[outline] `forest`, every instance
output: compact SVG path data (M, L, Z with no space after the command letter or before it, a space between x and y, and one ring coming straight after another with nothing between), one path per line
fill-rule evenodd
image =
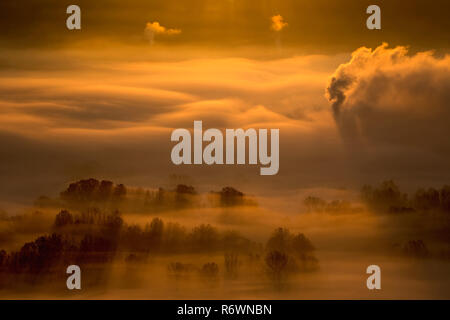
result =
M180 283L210 287L246 282L245 286L263 286L263 292L277 293L289 295L298 280L320 277L327 273L328 255L345 251L342 257L354 250L363 250L386 256L417 261L450 261L450 187L419 189L411 195L403 193L391 179L376 186L363 185L356 200L340 199L325 199L312 193L298 200L298 208L287 218L277 218L259 203L260 199L228 186L217 191L199 192L191 185L178 184L172 189L148 189L129 187L109 181L90 178L71 183L57 196L40 196L27 213L10 215L3 211L0 217L0 280L0 290L12 294L25 290L46 288L47 295L65 297L65 267L75 264L83 270L83 288L102 291L111 286L136 290L146 283L151 288L155 277L164 282L157 285L177 294ZM389 224L390 232L374 239L365 239L364 231L359 236L366 247L356 249L351 239L353 231L348 234L349 240L342 236L336 238L341 247L337 249L334 244L317 230L327 224L340 228L348 228L356 219L360 221L372 220ZM258 225L254 220L257 215L262 215L261 220L266 221L264 225ZM250 215L250 219L236 220L239 215ZM114 279L118 273L123 281L117 284ZM318 245L310 239L310 232L317 241Z

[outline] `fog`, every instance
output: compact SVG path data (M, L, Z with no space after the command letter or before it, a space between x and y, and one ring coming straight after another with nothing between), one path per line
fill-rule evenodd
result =
M439 202L424 202L423 191L405 197L393 182L385 182L365 193L321 190L316 189L286 197L260 197L248 195L230 187L214 192L200 193L192 186L178 185L172 190L135 188L92 179L74 183L58 195L37 199L34 206L17 215L3 214L0 223L0 248L5 250L0 255L0 283L3 298L111 299L369 299L442 299L449 298L449 239L450 217L447 211L447 189L437 190ZM71 264L78 264L82 269L82 290L67 291L65 268ZM382 290L374 293L366 288L366 268L373 264L380 265L382 272ZM377 203L367 200L368 195L378 196ZM431 188L426 194L434 194Z

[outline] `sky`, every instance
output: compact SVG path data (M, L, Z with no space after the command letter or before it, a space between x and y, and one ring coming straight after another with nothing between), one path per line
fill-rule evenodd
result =
M181 30L180 37L162 37L165 44L203 46L209 48L233 48L243 46L272 46L274 38L272 30L268 27L272 16L281 15L289 25L282 33L283 44L316 53L350 51L362 45L374 46L384 41L394 45L413 45L419 49L448 48L448 40L450 36L450 24L447 14L450 8L449 2L445 0L430 1L420 0L403 1L397 0L375 1L382 9L382 29L375 32L363 28L366 18L365 10L374 1L284 0L198 0L184 1L176 0L154 1L131 0L127 1L115 0L78 0L74 2L50 0L29 0L25 4L10 0L3 0L0 4L0 28L4 31L0 35L0 41L5 46L25 48L45 48L62 47L79 42L109 42L133 45L140 45L146 40L142 30L148 22L157 22L166 27ZM67 32L64 27L66 6L77 3L82 9L83 32Z
M288 193L304 188L358 188L363 184L391 178L412 189L421 186L440 186L450 181L449 109L450 75L448 1L378 1L382 11L382 29L369 31L365 27L367 1L240 1L236 0L154 1L77 1L82 11L82 30L69 32L65 26L65 1L31 0L25 5L3 0L0 4L0 112L0 203L28 202L41 194L55 195L72 180L90 177L105 178L129 185L152 187L166 186L174 175L208 192L229 184L251 193ZM280 172L274 176L259 176L259 166L174 166L170 160L170 133L177 128L192 129L194 120L202 120L204 128L280 128Z

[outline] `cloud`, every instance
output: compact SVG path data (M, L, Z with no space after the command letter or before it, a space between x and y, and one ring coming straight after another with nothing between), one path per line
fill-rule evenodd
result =
M277 32L281 31L283 29L287 26L288 26L288 23L284 21L284 18L280 15L276 15L271 17L271 29Z
M99 60L84 53L72 59L82 63L49 73L44 63L26 73L3 69L0 84L0 142L11 147L5 148L0 159L0 171L11 183L0 189L0 198L6 194L28 195L30 199L42 192L48 193L46 185L61 187L63 183L75 178L85 177L81 168L90 167L86 174L113 179L129 184L142 184L156 187L166 182L171 173L193 176L197 185L219 186L232 185L248 191L261 184L256 182L260 178L257 167L203 166L174 166L170 160L170 134L174 128L192 128L194 120L203 120L204 128L280 128L282 133L280 152L283 164L278 177L280 185L287 187L317 179L313 173L326 173L328 169L319 167L326 159L329 152L336 154L339 147L332 118L327 110L328 104L323 95L323 88L329 75L343 59L324 56L305 56L286 59L259 60L239 58L184 58L189 53L183 52L181 58L175 61L143 59L140 51L120 52L118 61L108 57ZM46 60L46 52L39 52L31 58L57 65L65 61L63 54ZM19 54L14 55L3 53L11 63L22 59ZM35 173L41 172L45 179ZM298 162L303 167L297 170Z
M147 22L146 25L145 30L145 34L151 44L153 44L154 43L155 35L159 34L164 35L177 35L181 33L181 29L167 28L161 25L160 24L160 23L156 21L154 22Z
M447 57L436 58L430 52L409 56L404 48L357 49L347 64L348 55L332 56L317 55L259 60L233 57L198 57L198 52L181 51L177 59L163 59L164 53L174 54L172 49L156 47L147 54L135 48L77 54L73 51L68 64L67 53L41 51L32 53L1 52L0 57L17 68L2 69L0 84L0 144L5 147L0 151L0 172L8 184L0 188L0 199L17 195L30 199L42 192L50 194L61 189L65 182L90 175L114 180L132 185L163 186L170 174L188 175L194 179L193 183L211 190L224 185L231 185L250 192L283 192L303 187L326 187L357 186L387 178L415 178L427 185L450 180L448 141L449 61ZM170 160L170 134L174 128L192 128L194 120L203 120L204 128L280 128L280 173L276 176L262 179L256 167L240 166L174 166ZM323 92L328 83L328 96L337 111L332 113ZM54 65L65 67L51 70Z
M340 65L333 75L327 88L327 96L331 103L335 120L345 140L357 140L371 144L417 146L432 149L437 152L449 151L449 144L442 137L450 134L450 127L448 122L450 118L450 56L445 56L441 58L435 57L432 52L420 52L410 56L406 47L389 48L386 43L373 50L363 47L353 52L351 60L347 63Z
M353 52L350 61L339 66L329 81L326 91L326 95L331 103L334 119L344 143L347 147L353 161L364 167L360 170L377 170L384 171L386 175L395 174L406 174L426 177L431 180L442 174L442 170L448 170L448 163L450 159L450 145L446 137L450 137L450 56L437 57L431 52L421 52L409 55L407 48L402 46L390 48L385 43L373 50L363 47Z

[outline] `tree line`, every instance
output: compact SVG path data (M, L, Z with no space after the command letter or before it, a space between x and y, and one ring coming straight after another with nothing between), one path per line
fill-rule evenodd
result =
M255 205L256 203L250 199L242 192L230 186L224 187L219 191L212 191L203 198L192 185L178 184L174 189L167 189L161 188L155 189L129 188L122 184L116 184L111 181L90 178L70 183L66 190L61 192L59 198L51 198L46 196L42 196L35 200L35 205L39 207L60 207L62 206L78 210L94 206L106 209L121 209L130 212L158 212L196 207L200 207L206 205L212 207L227 207L245 205Z
M439 189L433 188L420 188L413 194L411 196L406 193L402 192L393 180L387 180L376 186L364 185L361 190L361 199L372 209L382 211L387 211L393 213L397 213L419 211L441 211L446 213L450 213L450 185L445 185Z

